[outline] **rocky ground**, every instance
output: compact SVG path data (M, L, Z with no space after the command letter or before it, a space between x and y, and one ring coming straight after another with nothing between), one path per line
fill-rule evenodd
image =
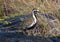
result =
M29 36L22 33L24 32L17 33L19 32L9 32L11 33L5 32L0 32L0 42L60 42L60 38L58 37L49 37L45 38L47 37L34 36Z
M25 31L21 30L20 31L20 26L24 27L24 25L28 25L32 20L33 22L33 18L32 17L28 17L30 18L25 21L24 19L23 26L19 24L22 24L20 23L15 25L15 26L9 28L11 29L6 29L5 27L6 31L12 30L10 31L14 31L21 32L26 32L27 34L27 35L40 36L48 37L51 36L59 36L60 34L60 21L59 20L54 14L50 13L46 14L48 13L38 13L37 15L36 13L37 19L37 23L34 27L30 29ZM16 29L14 29L14 28L15 28ZM12 28L13 28L13 29L12 29Z
M35 15L37 16L37 24L33 28L31 28L32 29L26 30L27 31L19 30L19 28L18 27L21 27L19 26L20 24L18 24L14 26L12 28L14 27L15 28L15 30L10 28L10 29L6 29L6 32L0 32L0 42L60 42L60 22L59 19L54 15L50 13L47 14L46 13L39 13ZM10 32L12 32L12 33L9 33L9 31L11 29L11 31ZM32 19L32 16L30 20ZM25 23L27 23L24 21ZM18 28L18 30L16 30ZM21 32L19 33L19 32ZM28 19L29 20L29 19ZM28 23L29 23L29 22ZM3 30L4 31L4 30ZM13 30L14 30L14 31ZM14 31L15 31L15 32ZM13 33L14 32L14 33Z
M33 19L31 15L28 19L23 21L23 19L22 20L23 21L22 25L20 25L21 23L19 23L15 25L10 27L8 27L8 29L5 28L6 31L12 30L11 31L17 31L17 32L26 32L27 33L27 35L33 35L33 36L44 36L44 37L49 37L49 36L59 36L60 35L60 20L54 14L51 13L38 13L38 14L36 14L36 17L37 17L37 24L35 26L28 30L26 30L26 31L20 30L20 28L21 26L24 27L25 24L27 26L29 23L33 23L31 21L33 21ZM9 29L9 28L11 28ZM14 29L14 28L16 28ZM3 30L3 31L5 31ZM12 29L13 28L13 29ZM2 30L1 30L2 31Z

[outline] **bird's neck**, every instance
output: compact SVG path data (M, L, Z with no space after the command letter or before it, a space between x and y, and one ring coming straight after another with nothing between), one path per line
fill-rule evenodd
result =
M32 14L35 24L37 22L36 17L33 11Z
M37 20L34 14L34 12L32 12L33 20L32 24L31 24L26 28L29 28L33 26L37 23Z

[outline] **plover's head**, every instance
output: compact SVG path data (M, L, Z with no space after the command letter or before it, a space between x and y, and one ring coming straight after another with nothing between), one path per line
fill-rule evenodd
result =
M39 11L39 9L33 8L32 12L35 14L37 14Z

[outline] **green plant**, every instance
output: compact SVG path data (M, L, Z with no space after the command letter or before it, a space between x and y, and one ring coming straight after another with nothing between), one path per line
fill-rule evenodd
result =
M46 27L47 23L42 21L41 23L43 27Z
M7 16L10 18L14 18L16 16L21 16L23 14L21 13L14 13L16 14L11 14Z
M6 25L10 24L12 23L8 21L4 21L3 24Z
M3 23L4 25L8 25L9 24L8 21L4 21Z
M10 18L11 17L6 16L1 17L4 19Z

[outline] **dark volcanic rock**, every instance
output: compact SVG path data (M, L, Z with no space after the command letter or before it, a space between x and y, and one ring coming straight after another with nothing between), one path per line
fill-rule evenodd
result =
M16 32L17 33L13 33L9 32L11 33L3 32L1 33L0 31L0 42L54 42L48 38L45 38L37 36L30 36L26 35L21 32L20 33Z

